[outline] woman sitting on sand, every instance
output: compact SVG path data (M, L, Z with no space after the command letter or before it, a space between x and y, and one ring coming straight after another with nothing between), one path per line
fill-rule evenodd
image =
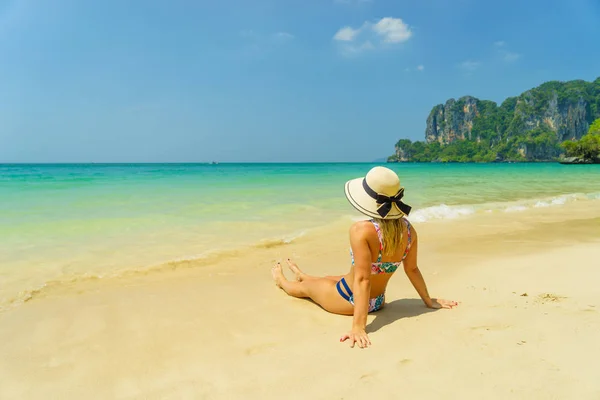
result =
M426 285L417 264L418 237L416 231L405 217L412 208L401 201L404 191L395 172L385 167L375 167L363 178L359 178L346 182L345 191L348 201L359 211L373 219L354 223L350 229L350 237L352 265L347 275L319 277L310 276L301 271L298 266L288 259L289 268L296 274L296 281L288 281L284 276L279 262L272 271L276 284L291 296L311 299L329 312L345 315L353 315L353 322L351 331L341 337L340 341L349 340L352 348L356 342L361 349L371 344L366 331L367 314L381 309L384 305L384 295L389 280L402 262L406 274L427 307L436 309L443 308L453 308L458 302L432 298L428 294Z

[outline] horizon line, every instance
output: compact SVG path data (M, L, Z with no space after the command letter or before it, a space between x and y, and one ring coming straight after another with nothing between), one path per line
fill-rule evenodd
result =
M0 162L0 165L125 165L134 165L179 164L210 165L237 164L325 164L338 164L361 163L365 164L387 162L384 160L376 160L372 161L238 161L216 162L186 161L168 161L164 162L160 161L144 162L129 162L125 161L111 162Z

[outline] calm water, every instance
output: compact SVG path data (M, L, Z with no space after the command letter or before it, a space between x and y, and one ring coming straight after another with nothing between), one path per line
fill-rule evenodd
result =
M188 164L140 165L0 165L0 304L17 291L30 290L50 280L65 276L91 273L103 275L128 268L155 264L176 259L197 257L207 252L253 244L268 239L292 237L307 229L343 219L359 217L343 196L343 187L346 180L364 175L375 164L230 164L210 165ZM452 218L471 213L517 211L526 207L559 206L567 202L600 197L600 166L564 166L557 164L390 164L386 166L397 171L406 190L405 201L413 207L412 219L422 222L432 218Z

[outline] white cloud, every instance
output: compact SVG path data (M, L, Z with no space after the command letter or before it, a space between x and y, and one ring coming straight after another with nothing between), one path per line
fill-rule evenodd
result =
M408 25L403 22L400 18L385 17L380 20L373 26L373 30L379 35L383 37L384 42L391 43L400 43L408 40L412 35L412 33Z
M366 41L359 45L349 43L345 43L341 46L340 51L343 55L348 56L354 56L366 51L374 50L375 48L372 42Z
M334 36L334 40L341 41L353 41L358 35L362 29L362 27L357 29L354 29L348 26L347 27L341 28Z
M375 49L375 47L370 41L366 41L360 46L361 50L370 50Z
M478 61L466 60L459 64L459 67L469 72L470 72L474 71L480 67L481 63Z
M519 59L521 56L520 54L508 51L504 52L503 53L503 60L506 62L513 62Z
M295 36L287 32L278 32L274 34L274 37L289 39L293 39Z
M515 52L509 51L507 47L508 47L506 42L504 41L498 41L494 42L494 44L495 49L496 47L497 54L501 57L504 62L509 63L513 62L519 59L521 56L520 54Z
M274 41L278 43L282 43L286 42L295 38L295 36L294 35L287 32L278 32L274 34L273 33L272 37Z
M340 49L343 54L354 54L366 50L370 50L382 47L386 44L397 44L407 41L412 36L412 32L407 24L406 24L399 18L386 17L374 22L366 21L363 25L357 28L346 26L338 30L333 37L333 40L340 42ZM363 44L357 45L351 44L351 42L359 42Z
M415 68L407 67L404 69L404 72L410 72L415 71L420 72L424 71L425 68L424 65L420 64L422 65L417 65Z

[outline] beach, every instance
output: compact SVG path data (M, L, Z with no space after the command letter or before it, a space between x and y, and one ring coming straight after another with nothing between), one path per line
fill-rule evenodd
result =
M185 257L141 267L114 270L104 275L62 268L63 274L40 287L18 288L21 294L4 303L0 316L0 398L5 399L247 399L357 399L369 396L384 399L409 398L600 399L600 385L595 367L600 354L596 341L600 323L600 293L597 288L600 263L600 200L594 194L554 189L557 193L503 200L501 207L489 207L492 202L422 205L430 211L409 217L419 234L419 265L432 296L460 302L456 309L434 311L425 307L400 269L389 283L384 309L368 316L367 331L373 345L366 349L352 348L338 339L351 328L351 317L329 314L311 301L290 297L274 285L270 271L273 264L290 257L309 275L345 274L349 267L348 229L357 216L344 214L304 229L302 234L255 242L195 257ZM294 276L286 269L288 280Z
M560 212L546 207L510 214L510 218L487 215L415 225L419 232L419 263L432 295L460 301L457 309L432 311L424 307L401 270L391 280L384 309L369 316L367 329L373 345L367 349L350 348L337 339L350 328L350 318L329 314L309 301L288 297L271 281L270 268L274 262L290 256L310 274L344 273L348 263L345 226L329 226L293 241L246 252L233 253L208 266L183 265L111 279L94 279L51 288L22 305L0 313L0 397L9 399L40 398L157 399L180 398L234 398L351 399L369 396L392 399L400 396L434 398L596 399L600 396L600 387L594 366L600 354L596 343L600 320L600 295L597 288L600 247L600 210L596 201L572 204Z

